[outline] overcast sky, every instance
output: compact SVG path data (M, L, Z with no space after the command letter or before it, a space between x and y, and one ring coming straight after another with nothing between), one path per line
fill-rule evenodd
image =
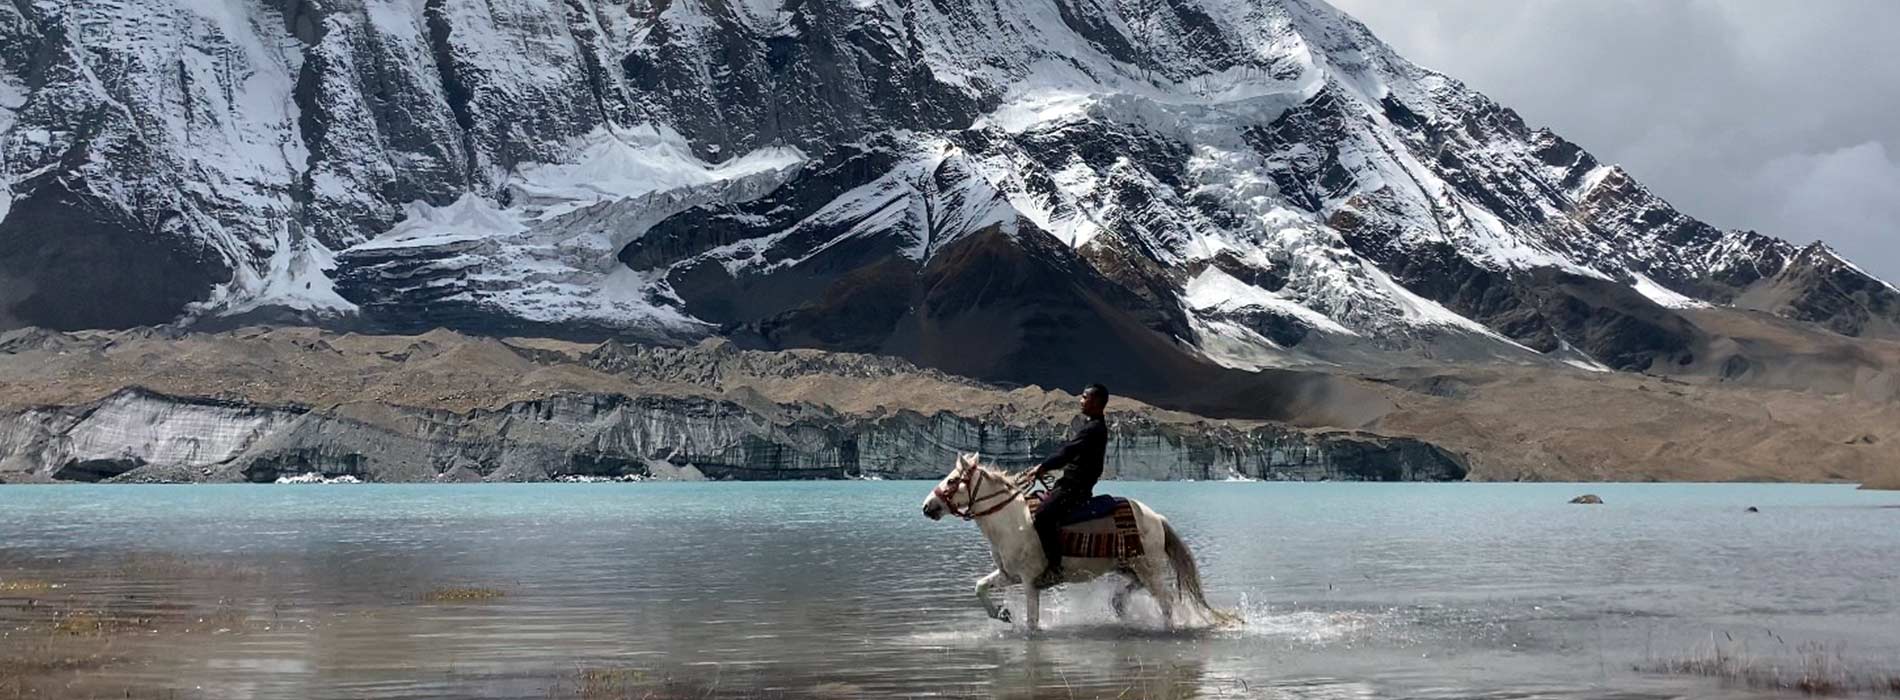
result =
M1333 0L1413 61L1451 75L1591 151L1605 162L1619 163L1684 212L1723 228L1749 228L1804 244L1820 238L1876 274L1900 283L1900 0Z

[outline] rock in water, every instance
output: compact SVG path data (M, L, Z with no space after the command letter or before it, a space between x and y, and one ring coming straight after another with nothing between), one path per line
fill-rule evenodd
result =
M1573 499L1568 503L1575 504L1598 505L1605 503L1599 496L1592 494L1586 494Z

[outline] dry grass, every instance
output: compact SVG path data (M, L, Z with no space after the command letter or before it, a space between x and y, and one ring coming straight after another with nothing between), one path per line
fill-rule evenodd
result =
M61 653L47 646L37 646L14 656L0 657L0 679L14 679L39 674L62 672L92 671L123 660L118 658L99 654L73 655Z
M228 606L223 606L204 614L186 618L186 631L232 631L247 630L255 624L252 615L244 610Z
M21 610L25 615L16 631L24 633L40 633L52 638L95 638L108 641L131 635L250 632L270 629L276 626L269 616L232 603L221 603L214 607L158 604L128 608L93 601L42 599Z
M151 616L116 613L108 610L85 609L53 610L46 629L54 635L97 637L150 632L157 621Z
M582 668L578 674L578 697L588 699L625 697L648 680L648 673L642 670L627 668Z
M19 649L12 655L0 657L0 698L41 697L35 682L48 677L63 674L83 674L96 671L112 664L122 663L124 659L97 653L77 653L70 650L59 650L47 645L38 645L30 648Z
M1637 671L1708 677L1752 689L1802 693L1813 696L1837 696L1855 694L1883 694L1900 695L1900 673L1856 671L1840 648L1822 644L1808 643L1800 646L1792 663L1781 657L1757 657L1750 654L1745 644L1720 644L1712 638L1707 646L1681 657L1656 661L1637 667Z
M57 587L56 585L44 580L28 579L17 579L13 580L0 581L0 594L30 594L47 592Z
M242 607L222 602L214 607L158 603L129 609L95 599L39 598L19 607L0 631L0 700L31 697L69 698L181 698L180 690L130 685L98 671L109 666L146 663L166 657L166 650L184 644L204 643L202 635L247 632L271 628L273 622Z
M467 602L476 602L494 600L506 596L505 592L497 589L481 587L452 586L434 588L421 595L422 601L436 603Z

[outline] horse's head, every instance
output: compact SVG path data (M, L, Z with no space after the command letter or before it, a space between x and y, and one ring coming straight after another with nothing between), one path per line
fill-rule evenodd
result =
M960 454L953 469L932 491L923 504L923 513L933 520L941 519L946 513L966 519L972 519L994 512L1018 493L1013 480L1007 475L982 465L980 455L972 453Z
M940 520L946 512L966 511L971 497L962 486L970 470L977 468L978 455L971 453L961 453L949 474L934 487L923 503L923 513L932 520Z

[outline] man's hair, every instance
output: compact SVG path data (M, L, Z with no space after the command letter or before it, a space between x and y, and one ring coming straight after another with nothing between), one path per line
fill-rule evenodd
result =
M1106 403L1110 396L1109 392L1103 384L1095 383L1090 385L1085 389L1085 393L1090 392L1094 392L1098 394L1103 402Z

